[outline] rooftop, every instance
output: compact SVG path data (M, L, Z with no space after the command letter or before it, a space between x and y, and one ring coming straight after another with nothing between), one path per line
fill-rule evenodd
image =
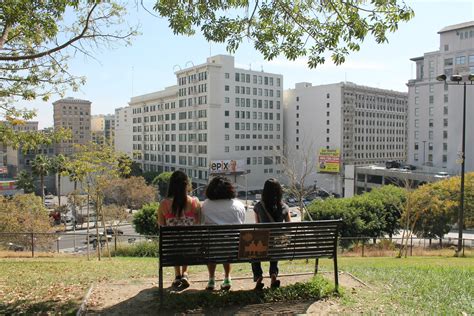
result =
M474 21L468 21L470 22L465 22L448 26L445 27L441 29L438 33L439 34L446 32L452 31L474 26Z

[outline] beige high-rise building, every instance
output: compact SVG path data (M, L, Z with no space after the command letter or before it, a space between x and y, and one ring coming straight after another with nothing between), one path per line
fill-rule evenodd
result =
M112 146L114 145L115 127L115 114L109 114L105 115L101 114L99 115L93 115L91 118L91 133L92 141L98 144L102 144L106 143Z
M64 141L58 144L56 154L61 153L67 155L73 154L74 144L85 144L91 141L91 117L90 113L91 109L91 101L72 98L66 98L53 102L54 110L54 125L55 129L62 128L70 129L72 132L72 139Z

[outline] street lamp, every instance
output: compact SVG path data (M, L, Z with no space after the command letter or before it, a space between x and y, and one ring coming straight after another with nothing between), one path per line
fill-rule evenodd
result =
M474 74L468 74L467 79L463 81L463 77L460 75L452 75L450 78L450 82L447 81L447 76L443 74L436 77L437 81L442 81L448 85L459 85L462 81L463 87L463 97L462 136L461 153L460 157L461 161L461 174L460 197L460 205L458 217L458 240L457 255L460 256L461 254L463 242L463 236L464 202L465 180L465 145L466 123L466 89L467 85L473 85L474 78Z

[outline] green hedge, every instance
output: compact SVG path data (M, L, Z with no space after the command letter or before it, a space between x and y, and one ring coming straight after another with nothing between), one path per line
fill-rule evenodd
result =
M158 243L155 239L150 241L145 241L139 242L132 244L118 244L116 250L112 249L112 256L129 257L153 257L158 258Z

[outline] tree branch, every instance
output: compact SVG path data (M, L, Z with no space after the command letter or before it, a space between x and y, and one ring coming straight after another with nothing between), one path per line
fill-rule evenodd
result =
M35 59L43 57L47 55L50 55L65 48L70 45L79 40L86 37L85 34L89 28L89 24L91 20L92 14L95 9L99 4L95 3L90 10L86 18L84 27L82 31L76 36L72 38L64 43L49 50L41 52L35 54L19 56L0 56L0 61L17 61Z

